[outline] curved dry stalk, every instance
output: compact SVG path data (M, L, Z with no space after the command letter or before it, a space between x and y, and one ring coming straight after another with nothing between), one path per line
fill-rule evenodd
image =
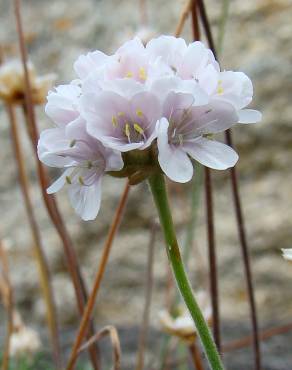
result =
M148 332L151 301L153 285L153 277L154 249L157 230L158 225L154 221L151 228L150 238L148 248L147 272L146 277L146 288L143 318L140 333L137 358L136 366L136 370L143 370L144 366L144 355Z
M2 266L2 272L3 288L3 292L0 288L0 292L3 296L3 303L6 308L7 312L7 324L6 335L3 350L2 366L1 369L4 370L8 370L9 368L10 341L11 336L13 332L13 296L12 289L9 276L9 269L7 257L5 251L2 240L0 240L0 259Z
M36 260L39 273L41 289L45 300L47 312L47 318L55 361L58 368L62 367L60 342L59 341L59 337L55 302L51 285L51 279L48 264L43 249L40 232L35 217L29 191L29 183L25 167L23 161L23 154L19 134L19 130L17 126L15 110L11 103L6 106L11 128L11 135L16 162L17 164L19 181L22 193L33 240L33 253Z
M230 170L230 175L232 186L233 197L237 222L238 230L244 265L248 296L250 308L253 336L253 347L255 359L255 370L261 370L261 359L260 342L258 322L255 298L250 260L244 223L245 222L242 210L238 184L236 167L232 167ZM208 18L203 0L197 0L202 22L207 38L209 45L213 52L216 58L216 50ZM233 147L232 142L231 131L227 130L225 135L227 144Z
M90 320L101 281L103 277L111 248L113 243L113 241L119 226L127 200L130 186L128 181L127 184L120 199L114 218L109 230L107 238L105 242L99 266L94 282L93 288L90 295L81 320L80 324L66 369L69 370L73 370L76 360L76 356L80 347L87 330L89 320Z
M174 33L175 36L178 37L181 35L183 28L187 19L189 15L190 9L191 11L192 0L187 0L187 1L181 12L179 20Z
M28 123L29 132L37 162L37 167L38 177L43 198L46 207L50 218L62 242L68 270L72 280L75 292L79 312L82 316L84 309L85 303L87 299L87 293L85 284L82 278L75 251L70 238L65 227L63 220L57 206L54 196L49 196L46 191L49 185L49 179L46 171L44 167L37 157L37 152L38 132L35 114L27 65L27 53L25 45L21 19L20 6L20 0L14 0L14 6L16 23L20 49L24 72L26 90L25 91L25 117ZM92 363L95 370L99 369L98 353L97 348L89 348ZM94 333L94 327L92 321L89 328L88 336Z
M77 353L77 358L79 354L85 350L95 342L102 338L106 336L109 336L112 344L113 350L113 357L114 365L113 369L116 370L120 370L121 368L121 349L120 342L117 330L114 326L110 325L108 325L102 329L88 340L79 350Z

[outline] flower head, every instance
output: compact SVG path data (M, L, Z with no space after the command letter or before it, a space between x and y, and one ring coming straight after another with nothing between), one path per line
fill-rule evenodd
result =
M0 66L0 98L6 102L20 104L24 103L25 95L25 89L26 89L24 73L22 63L18 60L11 60L6 62ZM39 77L36 74L34 66L30 62L27 64L31 86L33 103L36 104L43 104L45 101L47 93L49 89L52 85L56 77L54 74L50 74Z
M129 177L130 183L135 184L142 181L156 171L163 171L171 180L183 183L189 181L193 175L192 159L214 169L222 170L234 166L238 159L237 153L230 147L213 139L213 135L224 131L238 123L258 122L261 118L261 113L252 109L246 109L253 97L253 87L249 78L243 72L222 71L212 52L202 42L195 42L188 45L183 39L170 36L162 36L151 40L145 45L137 37L125 43L112 55L107 55L100 51L95 51L80 56L73 66L78 78L67 85L60 85L48 94L46 112L56 125L54 129L44 131L40 138L38 149L40 159L49 166L65 168L64 174L47 190L54 193L67 184L72 205L84 220L95 218L100 205L101 179L105 173L118 177Z
M282 249L283 255L284 258L290 261L292 261L292 250L291 248L289 249Z

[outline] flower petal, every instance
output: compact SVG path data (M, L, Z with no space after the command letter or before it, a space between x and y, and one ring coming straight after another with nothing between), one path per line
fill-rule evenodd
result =
M69 191L69 195L70 201L77 214L85 221L91 220L95 219L97 215L100 208L101 198L101 181L102 177L100 176L92 185L88 186L83 186L78 184L74 184L70 185Z
M63 173L56 181L51 184L49 188L47 188L47 192L48 194L52 194L57 192L65 185L66 181L66 177L71 175L70 174L74 171L73 170L72 168L68 168L70 169L66 169Z
M238 122L242 124L255 123L260 122L262 119L262 115L259 111L251 109L243 109L238 111L239 120Z
M236 152L230 147L226 145L219 142L200 137L192 141L193 142L184 143L184 148L187 153L193 158L202 164L208 167L219 170L224 170L234 166L238 160L238 156Z
M190 181L193 175L193 167L191 161L185 152L179 147L169 145L168 140L168 131L169 123L166 118L162 118L157 124L157 133L158 135L157 140L158 152L158 160L161 168L168 177L172 180L177 182L184 183Z

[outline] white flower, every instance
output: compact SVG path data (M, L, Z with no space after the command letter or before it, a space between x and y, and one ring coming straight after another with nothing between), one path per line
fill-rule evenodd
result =
M96 217L100 207L101 197L101 181L106 171L111 171L120 170L123 166L123 162L120 153L111 150L106 148L98 141L86 133L85 126L85 122L80 118L68 127L62 128L59 127L42 131L38 145L38 155L40 160L47 165L52 167L65 168L63 174L46 190L49 194L57 192L67 183L71 203L77 214L81 216L83 220L91 220Z
M163 116L157 124L157 134L158 160L162 169L168 177L174 181L181 182L187 182L193 177L193 167L189 156L206 166L215 169L222 170L234 166L238 159L238 156L232 148L226 145L210 139L208 135L224 131L232 126L238 119L236 112L232 105L228 103L215 100L206 105L198 106L193 105L193 96L189 94L175 93L170 93L165 101L163 109Z
M155 127L157 121L161 116L161 106L157 97L153 94L149 92L142 92L134 95L131 99L127 99L113 92L102 92L99 94L90 94L84 95L81 101L82 113L87 122L87 127L88 133L102 142L106 146L124 152L136 149L142 150L150 146L156 135Z

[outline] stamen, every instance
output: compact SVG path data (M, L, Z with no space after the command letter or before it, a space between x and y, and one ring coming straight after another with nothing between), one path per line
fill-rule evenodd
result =
M112 116L112 125L115 127L119 126L118 125L118 121L116 117L117 116Z
M118 112L117 116L118 114L118 118L119 117L125 116L125 112Z
M93 165L91 161L88 161L87 164L87 168L90 169L94 166Z
M132 78L133 77L133 73L130 71L128 71L125 76L127 78Z
M80 177L79 175L78 179L79 183L84 186L85 184L81 175Z
M137 116L139 117L143 117L143 113L141 109L137 109L136 112Z
M222 86L222 81L220 80L219 79L218 84L217 92L219 95L223 94L224 90Z
M145 69L146 68L140 67L139 70L139 77L141 80L145 80L147 79L147 75Z
M182 145L183 143L183 135L181 134L178 135L179 144Z
M75 146L76 142L76 140L74 139L70 142L69 147L71 148Z
M65 177L67 184L71 185L72 183L70 176L67 176Z
M145 134L144 133L144 130L142 128L138 123L134 123L133 127L135 128L133 129L141 135Z
M124 130L125 134L127 137L130 143L130 127L129 123L126 123L125 126Z

